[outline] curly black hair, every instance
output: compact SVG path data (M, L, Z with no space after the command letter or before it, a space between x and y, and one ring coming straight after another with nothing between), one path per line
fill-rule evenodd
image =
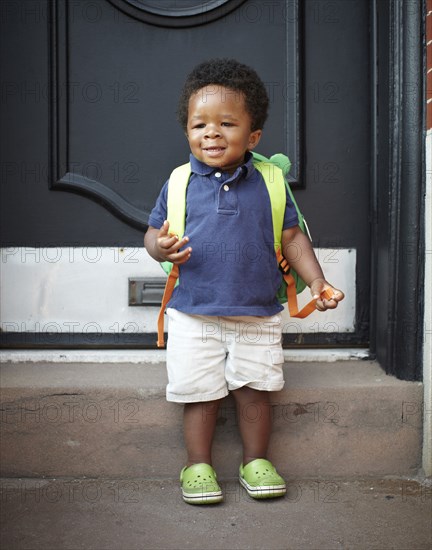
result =
M233 59L223 58L216 58L203 62L196 66L188 76L181 93L178 105L177 117L185 132L187 127L189 99L195 93L202 88L209 85L218 85L242 93L244 97L246 110L250 114L252 121L251 131L262 129L267 118L268 113L269 99L265 86L255 70Z

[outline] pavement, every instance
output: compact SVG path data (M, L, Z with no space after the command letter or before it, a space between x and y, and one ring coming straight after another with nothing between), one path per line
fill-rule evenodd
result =
M173 479L113 478L59 478L51 479L11 478L1 480L1 526L0 545L2 550L58 550L215 549L355 550L430 550L432 546L432 480L394 478L338 480L287 479L287 496L262 502L251 499L235 479L220 479L225 498L224 502L218 505L196 506L182 502L178 481Z

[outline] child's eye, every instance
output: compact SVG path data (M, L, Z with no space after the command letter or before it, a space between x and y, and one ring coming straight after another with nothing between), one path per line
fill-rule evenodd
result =
M198 123L194 125L193 128L197 129L204 128L205 126L205 124L203 123Z
M229 122L222 122L222 124L221 125L226 127L230 127L234 125L233 124Z

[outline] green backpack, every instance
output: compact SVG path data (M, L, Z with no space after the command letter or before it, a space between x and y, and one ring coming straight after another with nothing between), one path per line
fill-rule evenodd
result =
M296 296L305 289L306 284L295 271L288 264L281 252L281 242L283 222L286 202L286 192L288 192L297 212L300 229L311 239L307 225L303 216L298 207L286 178L290 168L291 164L287 156L279 153L274 155L269 159L252 151L254 167L261 172L269 194L271 205L275 254L283 275L282 281L277 293L277 297L280 303L288 302L290 316L298 318L304 318L315 310L315 299L310 302L299 312ZM182 238L184 234L186 213L186 192L191 172L190 162L175 168L170 177L168 185L167 208L167 219L170 224L170 233ZM157 322L158 330L158 347L164 347L164 313L173 291L178 282L179 274L178 265L174 265L170 262L162 262L161 264L168 277Z
M306 234L311 242L312 240L306 221L297 204L287 179L291 167L291 163L288 157L281 153L277 153L268 158L252 151L254 165L259 171L259 163L269 163L279 168L282 173L284 186L296 210L301 231ZM299 294L305 289L307 285L296 272L293 268L289 270L295 281L296 293ZM284 304L287 300L286 283L283 278L281 285L278 290L277 296L280 303ZM283 222L283 214L285 206L285 202L283 202L283 208L281 225ZM272 216L274 217L273 205L272 201ZM266 182L267 188L270 185Z

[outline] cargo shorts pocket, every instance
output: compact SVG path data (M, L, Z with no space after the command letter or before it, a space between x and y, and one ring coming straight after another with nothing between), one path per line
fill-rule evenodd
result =
M270 357L270 367L268 373L268 377L267 381L272 385L280 386L279 385L283 386L283 369L284 359L283 350L280 348L269 349Z
M271 355L271 361L272 365L281 365L284 363L284 359L283 350L279 348L275 349L271 349L269 350Z

